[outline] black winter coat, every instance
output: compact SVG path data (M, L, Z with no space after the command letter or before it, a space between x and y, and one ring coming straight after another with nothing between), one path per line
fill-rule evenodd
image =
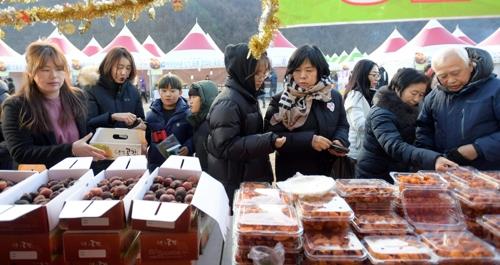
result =
M29 110L24 99L18 96L13 96L5 100L3 107L2 124L3 132L9 151L14 159L17 163L36 164L43 164L49 168L64 159L72 156L72 143L61 144L57 144L55 136L53 132L43 133L39 133L26 129L19 128L19 118L22 110ZM83 119L75 119L80 138L86 136L86 121Z
M175 111L173 115L169 120L165 120L163 113L163 105L161 99L157 99L153 101L150 107L151 111L148 112L146 120L147 122L146 138L150 147L148 150L148 167L151 172L157 167L158 167L165 161L165 157L161 154L156 146L157 143L152 141L151 133L164 130L167 135L174 134L181 145L188 147L190 156L193 152L193 148L192 139L193 129L186 119L188 111L188 106L186 101L184 98L180 97L177 102Z
M335 90L331 90L331 101L325 102L313 100L310 112L303 126L292 131L290 131L281 123L271 126L270 121L273 115L279 112L279 103L282 93L273 96L268 108L266 112L265 123L266 130L274 132L280 136L286 136L286 144L276 152L275 163L276 176L278 181L282 181L291 177L297 172L307 175L330 175L333 163L336 157L331 155L328 151L319 152L313 149L312 144L313 135L320 135L331 140L340 140L344 146L349 147L348 134L349 128L343 103L342 96ZM333 111L326 106L333 103L334 108Z
M255 71L256 59L247 59L248 49L243 43L235 46L230 45L226 48L225 55L226 70L230 75L227 80L225 89L218 95L214 101L207 117L209 121L209 134L207 140L208 164L208 173L223 184L231 203L234 191L242 181L272 181L272 171L269 158L269 154L274 151L274 143L276 139L276 135L272 133L264 133L263 126L263 120L256 97L257 92L253 79L248 77Z
M126 124L122 122L116 122L111 120L111 115L115 113L128 112L132 113L144 120L145 120L144 112L141 99L139 93L135 87L128 81L121 85L117 84L108 78L101 76L96 84L86 91L88 96L88 125L91 131L95 131L98 127L117 128L127 128Z
M391 171L407 172L416 169L434 169L436 159L441 155L437 152L412 146L415 140L416 121L418 114L418 108L412 107L403 102L397 94L393 91L383 87L374 96L374 105L370 111L366 120L366 133L363 145L356 166L356 178L378 178L393 182L389 175Z

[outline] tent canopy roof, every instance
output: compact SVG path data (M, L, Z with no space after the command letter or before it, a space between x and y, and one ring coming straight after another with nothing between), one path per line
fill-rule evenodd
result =
M497 30L484 40L477 45L479 46L500 46L500 28L497 29Z
M149 51L152 55L156 57L160 57L164 55L164 53L159 47L150 35L148 35L148 36L144 42L142 44L145 49Z
M93 36L92 38L82 51L84 53L88 56L91 56L99 52L103 49L102 47Z

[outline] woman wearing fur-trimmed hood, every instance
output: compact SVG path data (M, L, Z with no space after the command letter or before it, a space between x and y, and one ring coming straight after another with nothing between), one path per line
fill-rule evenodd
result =
M388 87L381 88L375 95L373 101L374 105L368 114L366 126L366 133L362 149L356 167L356 178L380 178L392 182L389 176L390 171L410 171L414 169L432 169L441 170L458 165L443 157L440 153L416 147L412 145L415 140L415 134L416 122L419 110L418 106L423 99L430 82L424 74L410 68L403 68L398 71L391 81Z

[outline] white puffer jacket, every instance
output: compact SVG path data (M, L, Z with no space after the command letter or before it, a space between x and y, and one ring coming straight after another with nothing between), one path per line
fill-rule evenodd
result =
M363 143L365 132L365 122L367 117L370 110L370 106L368 102L359 91L351 90L347 95L345 100L344 105L346 112L347 119L349 124L349 133L350 151L348 154L349 158L357 159Z

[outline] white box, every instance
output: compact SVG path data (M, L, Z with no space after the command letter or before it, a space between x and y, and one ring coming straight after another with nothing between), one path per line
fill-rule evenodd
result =
M145 135L145 131L136 129L116 128L98 128L90 141L90 144L101 149L106 151L107 158L113 160L120 156L126 156L141 155L142 149L142 144L146 144Z

